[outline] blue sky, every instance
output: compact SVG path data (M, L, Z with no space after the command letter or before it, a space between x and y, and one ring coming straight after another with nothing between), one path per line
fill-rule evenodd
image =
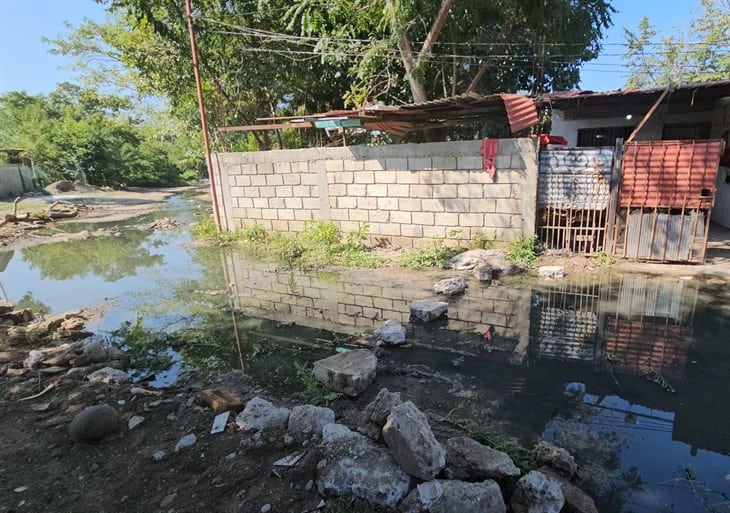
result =
M0 18L2 25L0 32L0 93L15 90L24 90L32 94L51 92L60 81L73 81L73 73L68 68L69 62L61 56L48 54L48 45L42 42L43 37L53 38L66 32L62 22L68 21L74 25L80 24L84 17L100 21L104 18L104 7L91 0L0 0ZM642 16L649 16L653 23L664 33L671 34L674 26L680 29L686 28L692 12L701 12L698 0L612 0L612 4L618 11L614 16L614 25L608 31L602 58L585 65L582 75L581 88L599 91L621 88L626 78L620 66L623 47L618 45L624 42L622 27L635 28Z

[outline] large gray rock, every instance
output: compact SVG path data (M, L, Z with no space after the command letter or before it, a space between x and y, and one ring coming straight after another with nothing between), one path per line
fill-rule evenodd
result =
M538 463L552 468L562 475L571 479L577 470L577 465L574 458L567 450L544 441L536 445L535 451Z
M33 370L37 370L42 362L46 359L46 355L43 351L37 350L31 350L27 358L23 362L23 366L29 369Z
M88 381L92 383L115 384L121 384L129 382L131 379L127 372L110 367L105 367L93 372L87 376Z
M92 443L97 442L116 431L119 424L120 417L118 412L110 406L103 404L86 408L75 416L69 426L69 435L73 441L85 443Z
M552 469L548 467L540 467L539 471L558 482L559 483L565 499L565 508L568 513L598 513L594 500L579 488L571 483L565 478L559 475Z
M519 469L514 463L510 456L503 452L487 447L468 437L455 437L446 441L446 450L447 472L450 478L455 479L475 480L494 479L498 480L509 478L519 477L521 473Z
M323 427L327 424L334 423L335 415L332 409L310 405L301 405L293 408L289 416L287 432L291 435L294 440L300 443L312 438L313 435L321 436Z
M351 494L378 506L395 507L410 490L411 479L398 465L386 449L376 444L363 435L351 431L345 426L338 424L327 424L323 430L323 449L328 463L320 470L317 479L317 487L322 494L337 496Z
M434 285L434 290L436 293L443 294L447 296L452 296L456 295L461 294L465 291L466 287L465 280L461 277L455 277L441 280Z
M504 252L492 249L488 250L484 249L474 249L462 253L454 257L448 261L445 267L460 270L471 270L481 265L486 265L490 267L495 275L504 274L511 274L516 270L509 260Z
M315 362L313 370L315 377L329 388L346 394L354 397L367 388L375 378L377 363L377 358L372 352L362 349L358 349L334 355Z
M258 397L255 397L248 401L244 409L237 416L235 420L240 429L247 433L258 434L266 432L283 432L286 430L290 414L290 410L283 408L278 408L270 402Z
M445 314L448 309L448 303L426 300L418 300L408 304L412 316L417 318L424 322L429 322L438 318Z
M69 354L69 364L73 367L80 367L96 363L101 363L108 360L108 353L103 341L100 339L91 339L81 344L80 348L74 349L75 354Z
M537 471L532 471L520 479L510 501L510 506L513 513L559 513L564 505L565 501L561 487L558 482L542 473Z
M563 266L540 266L538 269L538 275L540 278L551 279L562 279L565 275Z
M409 474L423 480L431 480L445 467L445 450L434 436L426 417L410 400L399 405L393 407L382 430L382 436L398 464Z
M382 428L391 412L392 408L402 403L400 392L391 392L386 388L382 388L378 393L374 400L365 407L363 413L366 419Z
M406 329L399 320L392 319L386 321L380 326L374 330L374 334L377 338L379 340L389 345L400 345L406 342Z
M457 480L432 480L418 485L404 500L399 509L403 513L506 513L506 506L499 486L495 481L489 480L478 483L469 483Z

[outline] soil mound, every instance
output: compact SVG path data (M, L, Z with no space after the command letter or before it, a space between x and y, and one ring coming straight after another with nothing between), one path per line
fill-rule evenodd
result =
M83 193L98 192L102 190L100 188L92 185L83 184L66 180L60 180L46 186L44 189L51 195L59 195L73 193Z

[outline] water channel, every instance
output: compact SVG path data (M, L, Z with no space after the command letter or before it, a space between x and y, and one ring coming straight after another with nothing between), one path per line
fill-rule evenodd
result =
M380 357L392 368L406 368L437 379L423 378L424 386L402 392L423 409L443 415L453 412L475 424L497 423L527 445L544 438L570 450L580 462L582 486L594 497L600 512L730 512L730 292L727 286L711 286L701 279L613 273L599 276L578 276L551 283L518 277L485 286L473 281L464 297L451 300L448 318L431 326L408 324L410 346L387 351ZM8 301L32 303L54 313L101 304L107 305L104 316L88 328L112 340L125 321L170 334L156 344L157 367L132 369L135 378L149 378L151 386L165 386L187 368L222 370L243 366L262 388L282 393L296 385L294 361L311 362L352 344L356 334L393 318L409 323L408 301L434 297L430 287L446 271L416 272L402 270L309 272L251 259L235 251L192 245L187 225L204 213L203 205L183 196L175 196L160 211L114 227L115 234L0 253L0 292ZM165 232L138 228L160 217L174 217L185 225ZM73 230L94 229L100 226L66 225Z

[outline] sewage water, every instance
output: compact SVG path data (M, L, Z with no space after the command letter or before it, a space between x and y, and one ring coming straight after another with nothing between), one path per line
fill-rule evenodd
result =
M408 324L409 347L392 349L381 356L385 375L405 374L421 377L404 394L433 415L459 419L484 431L510 434L527 446L543 438L568 449L579 460L581 484L595 499L600 512L729 512L730 500L730 290L693 279L616 273L599 277L581 276L550 283L516 278L484 286L473 281L464 296L450 300L448 317L430 325ZM225 369L243 365L260 385L280 392L296 387L294 361L310 362L353 344L356 334L393 318L409 323L408 300L433 298L431 286L444 272L415 273L403 270L308 272L252 260L237 252L191 246L187 227L158 232L136 228L159 217L173 217L185 223L196 221L203 206L184 197L174 197L159 212L120 226L117 235L41 246L0 255L0 290L9 301L41 304L54 313L111 301L105 316L89 329L110 336L126 322L164 331L169 336L150 341L142 338L137 350L138 377L154 373L151 385L165 385L186 368ZM242 352L235 343L234 319Z

